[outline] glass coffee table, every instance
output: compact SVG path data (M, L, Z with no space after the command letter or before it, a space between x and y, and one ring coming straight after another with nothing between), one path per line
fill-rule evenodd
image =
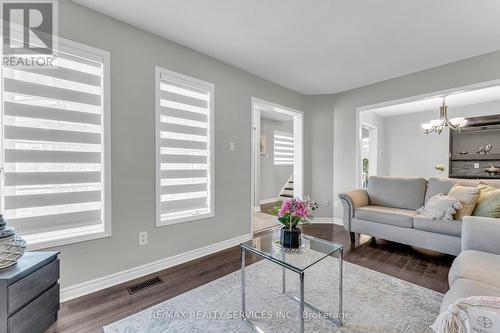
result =
M303 234L303 244L307 244L302 249L293 253L282 249L277 242L279 238L279 231L271 234L256 237L249 241L240 244L241 256L241 308L243 319L246 323L256 331L262 332L250 319L245 316L246 307L245 292L245 257L246 251L266 259L282 267L282 281L281 292L289 296L299 303L299 332L304 333L304 313L305 307L319 314L323 318L330 320L335 326L342 326L342 316L343 306L342 302L343 292L343 246L338 244ZM338 256L339 272L338 280L339 284L339 294L338 315L335 319L330 315L318 309L304 300L304 280L305 272L311 267L329 256ZM299 297L287 294L285 281L286 273L286 269L298 274L299 280Z

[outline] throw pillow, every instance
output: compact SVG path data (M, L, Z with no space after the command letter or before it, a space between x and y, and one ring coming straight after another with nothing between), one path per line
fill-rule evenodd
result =
M470 187L459 185L454 185L450 191L449 190L448 196L457 200L461 203L463 207L457 211L457 212L454 216L455 220L462 220L462 216L470 216L473 212L480 194L480 189L477 187Z
M424 215L429 218L434 219L453 220L453 214L456 214L458 210L462 207L461 203L457 200L446 195L442 194L437 194L429 199L425 205L417 210L417 212Z
M479 184L480 191L480 195L478 199L478 202L472 216L478 216L496 218L500 218L500 189L486 184Z
M455 333L478 332L500 332L500 298L488 296L471 296L473 297L463 298L448 306L448 309L442 312L431 327L435 333ZM485 318L487 319L488 329L485 329Z

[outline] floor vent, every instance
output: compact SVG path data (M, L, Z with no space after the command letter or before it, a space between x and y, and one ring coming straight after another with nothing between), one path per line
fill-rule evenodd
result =
M142 291L143 290L156 285L163 283L163 282L159 276L157 276L128 287L127 289L130 295L132 295Z

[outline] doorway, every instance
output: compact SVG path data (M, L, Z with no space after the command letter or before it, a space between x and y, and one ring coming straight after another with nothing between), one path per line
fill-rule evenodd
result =
M377 127L366 123L361 123L361 145L360 149L361 153L361 179L360 181L362 188L366 188L368 181L369 176L377 175L378 152Z
M282 201L289 198L303 198L303 112L256 98L251 98L252 124L252 164L251 168L252 180L251 202L252 212L252 232L257 232L278 227L278 223L273 209Z

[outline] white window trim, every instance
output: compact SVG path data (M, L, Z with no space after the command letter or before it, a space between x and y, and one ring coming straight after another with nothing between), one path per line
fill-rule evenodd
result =
M103 164L102 173L103 197L102 216L103 224L85 227L70 228L58 231L46 232L23 236L27 242L27 250L31 251L96 239L112 236L111 227L112 223L111 204L111 123L110 78L110 52L96 48L63 38L58 37L59 50L65 49L72 50L82 54L88 53L102 57L104 65L103 74L103 101L102 105L103 109L103 141L102 148ZM0 86L0 125L3 129L3 87ZM0 149L1 165L4 165L3 140L3 135L0 135Z
M215 88L214 84L179 73L156 66L155 69L155 157L155 176L156 216L156 226L158 227L193 221L197 220L210 218L215 216L215 162L214 117L214 110ZM192 216L188 216L165 221L161 221L161 161L160 157L161 143L159 132L160 132L160 118L161 114L160 103L160 82L162 74L174 82L190 86L197 86L201 89L205 89L209 91L211 95L210 102L209 123L210 127L209 132L209 148L208 150L210 166L209 181L207 185L210 199L210 212Z

